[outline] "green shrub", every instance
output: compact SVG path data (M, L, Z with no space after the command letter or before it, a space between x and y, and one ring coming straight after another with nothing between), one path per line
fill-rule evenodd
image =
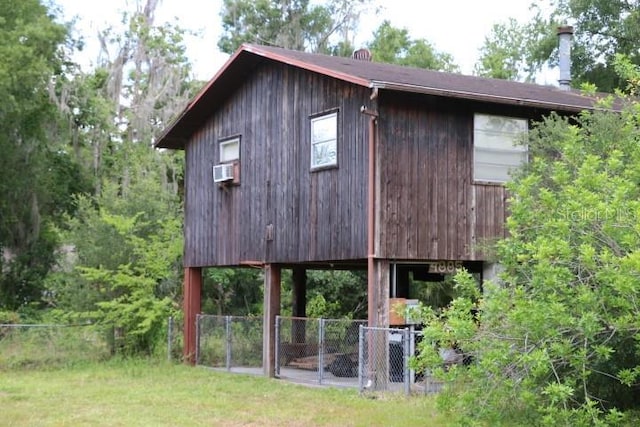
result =
M504 268L498 284L485 283L482 297L463 291L444 311L424 310L422 314L427 325L418 365L431 371L449 384L439 401L459 423L470 424L480 421L487 424L565 426L618 425L632 424L640 406L640 304L640 172L640 106L633 105L621 113L602 112L582 113L577 120L580 126L554 115L530 131L529 145L530 161L508 186L510 216L507 221L509 236L495 245L497 260ZM452 343L474 361L470 367L458 366L444 372L437 348ZM464 272L455 277L462 291L472 289L471 276Z

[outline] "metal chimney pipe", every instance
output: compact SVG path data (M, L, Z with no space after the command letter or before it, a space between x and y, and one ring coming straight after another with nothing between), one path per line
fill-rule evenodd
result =
M559 40L559 88L562 90L570 90L571 78L571 42L574 31L573 27L567 25L558 27L557 32Z

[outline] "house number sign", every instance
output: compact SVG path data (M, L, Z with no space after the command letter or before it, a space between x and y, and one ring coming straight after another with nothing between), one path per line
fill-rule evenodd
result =
M448 274L453 274L463 267L462 261L448 261L443 260L439 261L429 262L429 273Z

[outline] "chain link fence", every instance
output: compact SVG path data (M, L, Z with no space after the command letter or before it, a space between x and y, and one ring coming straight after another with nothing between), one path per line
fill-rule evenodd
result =
M184 341L183 338L183 321L170 316L167 321L167 359L170 361L183 361L183 355Z
M203 366L231 371L250 373L262 373L263 335L263 319L258 317L198 315L196 319L196 364Z
M365 325L367 321L343 319L316 319L278 316L276 323L276 376L290 380L322 384L357 387L358 382L358 333L360 325Z
M371 392L400 392L405 394L420 393L431 393L440 391L442 384L424 373L414 371L411 367L409 361L416 353L416 348L422 337L422 333L411 328L386 328L361 326L359 335L358 382L360 393Z
M107 359L112 353L112 343L109 339L108 329L89 324L73 325L38 324L0 324L0 370L24 367L40 367L67 366L74 363L90 361L99 361Z
M408 362L411 352L410 348L411 336L409 329L361 327L359 337L359 370L358 374L360 391L403 391L408 394L410 389Z
M367 327L365 320L333 319L318 319L278 316L276 320L275 372L277 377L292 381L323 385L358 387L361 393L378 392L382 393L389 392L409 394L418 393L431 393L440 391L442 384L428 375L412 370L409 362L415 353L423 334L411 328L389 328ZM198 315L196 319L196 365L242 373L263 374L263 318L257 317ZM169 318L167 347L170 359L181 357L182 345L182 324ZM447 361L443 355L443 365Z

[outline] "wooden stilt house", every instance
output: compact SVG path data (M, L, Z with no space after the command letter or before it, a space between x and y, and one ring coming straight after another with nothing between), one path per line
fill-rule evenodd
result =
M254 45L242 45L158 139L157 148L186 150L184 267L185 353L190 358L195 350L195 317L199 310L203 267L257 265L264 267L264 363L267 375L274 375L274 322L280 306L280 269L293 268L297 295L304 295L304 269L325 268L354 268L368 271L368 321L371 326L390 324L389 299L407 297L409 279L441 277L462 266L478 274L491 275L492 265L480 243L504 236L503 224L507 214L505 184L511 170L527 159L526 147L514 144L531 123L554 111L565 115L592 108L595 99L555 87L481 78Z

